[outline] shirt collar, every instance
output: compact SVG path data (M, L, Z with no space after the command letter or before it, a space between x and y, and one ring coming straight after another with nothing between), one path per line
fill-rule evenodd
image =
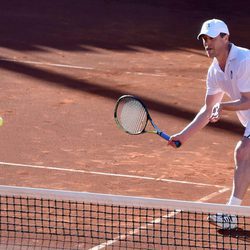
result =
M230 61L236 58L237 56L237 47L232 43L231 42L231 47L228 57L228 59L226 60Z

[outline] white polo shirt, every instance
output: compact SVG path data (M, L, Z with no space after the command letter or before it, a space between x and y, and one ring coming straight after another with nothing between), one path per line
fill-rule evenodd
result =
M219 66L217 59L215 57L208 70L207 79L207 94L212 95L221 92L228 95L232 100L236 100L241 98L241 92L250 92L250 51L244 48L238 47L232 44L232 45L226 64L224 73ZM238 111L236 112L240 121L243 125L245 127L250 124L250 110L246 110L242 111Z

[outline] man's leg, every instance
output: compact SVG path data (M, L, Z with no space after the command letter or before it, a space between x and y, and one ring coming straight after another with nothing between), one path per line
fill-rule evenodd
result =
M228 205L241 205L242 200L250 184L250 138L244 137L237 145L235 149L235 169L233 185L231 196L229 200ZM228 214L224 214L218 213L220 214L210 215L207 220L212 224L224 229L233 229L237 227L237 216Z
M234 159L235 157L235 169L233 185L232 193L230 199L232 204L228 203L231 205L241 205L239 204L234 204L237 203L237 199L242 200L250 184L250 139L246 137L242 137L244 138L236 144ZM233 201L236 200L236 202Z

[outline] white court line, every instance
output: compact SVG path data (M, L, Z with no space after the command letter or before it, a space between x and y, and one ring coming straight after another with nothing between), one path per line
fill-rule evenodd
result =
M0 61L14 62L18 63L29 64L45 66L56 67L66 68L73 69L89 70L102 72L109 73L111 72L107 70L102 70L92 67L80 66L64 64L52 63L42 62L26 60L22 60L5 58L0 58ZM162 77L166 77L167 75L163 73L149 73L136 71L134 72L126 71L123 73L127 74L131 74L141 76L149 76Z
M88 70L95 70L95 68L90 67L78 66L63 64L52 63L42 62L35 61L23 60L13 59L1 58L0 61L16 62L19 63L30 64L46 66L58 67L67 68L77 69Z
M120 177L136 179L142 179L146 180L159 181L175 183L194 185L201 186L207 186L219 188L219 190L201 198L201 199L195 201L198 202L204 202L209 200L217 196L230 190L230 188L228 187L217 185L208 184L192 182L175 180L169 179L162 179L151 177L131 175L119 174L115 174L103 172L89 171L73 169L53 167L37 165L26 164L14 163L4 162L0 162L0 166L24 167L38 169L48 169L50 170L61 171L79 173L91 174L96 175L100 175L116 177ZM163 218L158 218L150 222L145 224L140 227L135 229L128 232L127 235L120 235L113 239L102 243L89 249L90 250L97 250L106 248L107 246L114 245L117 241L127 238L125 237L131 236L139 232L140 229L146 228L154 224L158 224L163 220L161 219L173 217L174 215L178 213L179 212L171 212L161 217Z
M172 212L168 213L160 218L156 218L156 219L137 228L128 232L125 236L125 234L117 236L117 237L111 240L109 240L93 247L87 250L98 250L106 248L108 246L114 245L117 242L121 240L125 240L126 238L134 235L140 232L141 229L145 229L153 225L161 223L161 221L165 218L170 218L174 216L180 212L179 210ZM200 199L195 201L196 202L202 202L207 201L231 189L226 187L208 195Z
M88 171L84 170L72 169L55 167L45 166L40 165L22 164L18 163L0 162L0 166L24 167L29 168L39 169L43 169L68 172L78 173L82 173L95 175L99 175L115 177L124 178L136 179L147 180L162 182L191 185L209 187L213 187L223 189L229 187L224 186L211 184L201 183L186 181L175 180L173 179L159 178L144 176L133 175L121 174L117 174L105 172Z

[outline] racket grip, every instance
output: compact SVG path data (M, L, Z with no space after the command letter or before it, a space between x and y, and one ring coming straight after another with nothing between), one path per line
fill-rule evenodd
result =
M160 132L159 134L160 136L168 141L170 140L170 136L163 132ZM175 144L178 149L181 145L181 142L179 141L173 141Z

